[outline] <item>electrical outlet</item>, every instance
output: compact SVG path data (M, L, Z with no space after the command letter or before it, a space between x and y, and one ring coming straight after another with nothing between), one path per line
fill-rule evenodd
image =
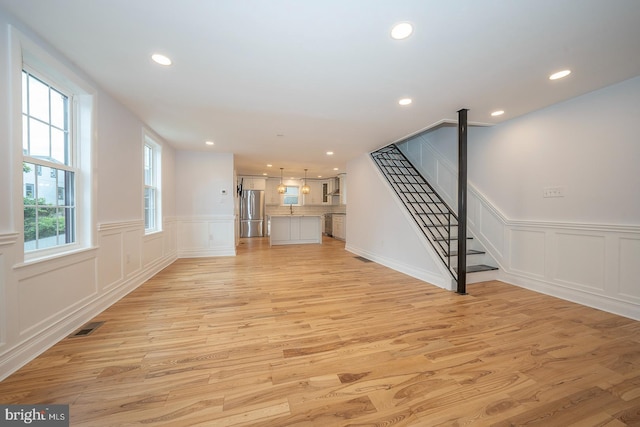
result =
M564 188L562 187L545 187L543 190L543 197L546 198L551 198L564 197Z

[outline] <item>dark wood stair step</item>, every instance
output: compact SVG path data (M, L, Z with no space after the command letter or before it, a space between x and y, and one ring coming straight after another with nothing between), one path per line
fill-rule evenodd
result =
M473 273L478 272L489 271L498 270L498 267L491 266L487 265L481 264L479 265L471 265L467 266L467 273ZM457 268L454 268L454 270L457 274Z
M468 255L472 255L485 254L486 252L478 250L470 249L468 249L466 253ZM459 256L458 255L458 251L452 251L450 255L448 256L453 257ZM446 252L445 255L446 256L447 256Z
M437 242L442 241L457 241L457 237L455 236L451 236L451 237L447 239L448 238L437 238L433 240ZM474 238L472 237L467 237L466 240L471 240Z

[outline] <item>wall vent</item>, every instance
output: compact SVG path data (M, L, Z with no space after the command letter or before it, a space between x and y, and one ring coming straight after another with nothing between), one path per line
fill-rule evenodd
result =
M70 338L80 337L84 337L89 335L95 331L97 329L105 323L103 322L89 322L83 326L78 330L71 335L70 334Z

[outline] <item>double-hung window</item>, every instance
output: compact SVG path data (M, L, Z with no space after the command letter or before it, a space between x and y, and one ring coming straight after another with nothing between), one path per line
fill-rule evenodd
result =
M286 190L282 197L282 205L291 205L300 206L299 194L300 196L300 188L297 186L286 186Z
M160 180L161 152L160 145L155 142L149 137L145 137L143 149L144 187L144 211L145 233L149 233L161 231L161 195Z
M24 68L22 75L23 192L24 208L24 251L29 252L76 243L76 178L79 172L74 151L73 135L71 131L72 105L70 93Z

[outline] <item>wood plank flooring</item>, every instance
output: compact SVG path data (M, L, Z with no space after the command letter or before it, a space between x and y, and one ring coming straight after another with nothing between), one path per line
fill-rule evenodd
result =
M269 247L266 239L243 239L236 257L189 259L179 260L94 319L105 323L88 337L65 339L0 384L0 403L70 404L71 426L464 426L640 426L640 323L495 281L469 285L469 295L459 296L370 262L364 262L345 250L343 242L325 238L324 244Z

